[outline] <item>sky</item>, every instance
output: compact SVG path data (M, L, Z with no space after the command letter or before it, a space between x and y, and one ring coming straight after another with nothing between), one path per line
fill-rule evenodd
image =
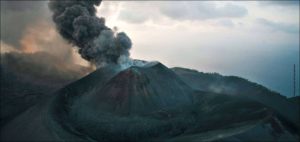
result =
M296 64L297 92L299 96L299 1L191 1L103 1L101 5L98 9L97 16L106 18L106 24L110 27L117 27L119 31L124 31L131 38L133 45L131 51L131 57L135 59L141 59L151 61L157 60L169 67L182 67L194 69L204 72L215 72L225 75L230 75L239 76L263 85L288 97L292 97L293 64ZM56 32L49 12L45 1L20 2L16 1L5 2L1 2L1 47L7 47L6 50L22 50L22 52L32 52L40 50L45 50L54 54L58 54L82 64L86 63L72 50L71 46L64 42Z

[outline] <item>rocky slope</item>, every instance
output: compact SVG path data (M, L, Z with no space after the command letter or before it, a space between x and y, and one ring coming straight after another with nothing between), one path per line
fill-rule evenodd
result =
M25 140L29 141L36 140L41 141L46 140L61 141L59 140L117 141L145 141L149 140L180 141L186 140L191 141L222 141L239 140L243 141L256 140L288 140L295 141L299 140L298 129L291 127L287 124L294 124L287 119L280 119L276 110L258 101L241 96L204 90L197 90L179 75L160 63L151 63L142 67L135 66L122 70L117 66L108 66L95 71L87 76L68 85L52 94L47 95L36 104L25 111L3 126L1 130L1 140ZM255 134L255 138L250 136Z

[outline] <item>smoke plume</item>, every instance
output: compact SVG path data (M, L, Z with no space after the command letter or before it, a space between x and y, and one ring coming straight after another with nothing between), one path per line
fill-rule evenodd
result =
M123 32L118 33L109 28L105 24L105 19L96 16L96 10L95 6L99 6L102 0L85 0L87 1L80 0L66 1L54 0L50 0L49 5L50 10L53 12L53 20L55 23L57 29L61 36L73 45L78 47L80 49L78 51L82 58L90 62L94 63L97 67L101 67L107 64L121 64L125 61L130 61L129 56L129 51L132 45L130 38Z

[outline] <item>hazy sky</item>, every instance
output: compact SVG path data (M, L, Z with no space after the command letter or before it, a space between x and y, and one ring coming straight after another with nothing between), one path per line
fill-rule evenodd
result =
M251 1L245 2L241 1L237 2L197 1L191 1L183 2L171 1L145 2L141 1L129 2L110 2L104 1L99 9L98 15L106 17L107 23L110 27L117 26L121 31L125 31L133 40L133 48L131 51L131 57L148 60L158 60L170 67L179 66L196 69L200 71L209 72L217 72L226 75L231 75L240 76L250 80L264 85L287 96L292 96L292 72L293 64L297 64L297 73L299 69L299 1L269 1L259 2ZM299 81L299 73L297 77Z
M130 57L134 58L148 60L157 60L170 67L178 66L195 69L205 72L217 72L224 75L233 75L242 77L265 86L286 96L292 96L292 68L293 64L297 64L297 82L299 87L299 1L265 1L261 2L249 1L240 1L236 2L224 1L220 2L214 1L146 1L104 1L98 9L98 16L102 16L106 18L106 22L109 27L117 26L120 31L124 31L132 38L133 46ZM46 19L51 20L49 16L44 2L38 2L31 4L31 8L27 8L24 4L9 8L5 11L10 11L10 17L24 15L24 11L39 9L44 12L35 11L30 17L40 17L38 18L32 18L25 23L29 25L36 21L31 19ZM1 31L3 25L16 22L16 19L5 17L1 10ZM13 33L27 27L25 27L23 23L16 26L12 32L7 29L6 34ZM5 36L0 43L11 44L14 42L11 38L5 39ZM19 39L17 34L12 37ZM297 93L299 96L299 88L297 88Z

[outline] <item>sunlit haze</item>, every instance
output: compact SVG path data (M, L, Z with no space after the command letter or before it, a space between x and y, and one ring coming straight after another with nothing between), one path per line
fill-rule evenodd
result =
M260 2L250 1L240 1L236 2L226 1L179 1L103 1L101 5L98 9L97 16L105 17L108 27L117 27L118 31L125 31L132 41L133 45L131 52L131 58L147 60L151 61L156 60L161 62L169 67L174 67L179 66L194 69L205 72L216 72L225 75L230 75L239 76L263 85L286 96L292 96L293 64L296 64L297 76L297 84L299 84L299 1L264 1ZM60 39L57 38L57 33L53 32L50 36L42 37L44 32L54 31L54 26L51 21L51 17L47 8L46 2L37 2L36 5L44 5L38 8L42 11L32 15L39 18L26 22L27 26L19 27L26 33L37 31L45 31L39 34L21 34L17 36L20 44L16 45L11 44L13 38L7 39L5 37L17 32L18 28L6 29L4 28L1 43L7 47L12 46L19 46L25 52L30 52L38 50L35 45L34 36L42 40L43 45L52 46L66 46L65 50L69 50L70 45ZM24 6L20 5L16 9L2 8L10 14L1 14L1 26L19 23L8 17L21 17L27 13L31 13ZM80 64L87 64L75 53L73 58ZM41 29L45 24L45 20L50 29ZM299 88L296 88L296 94L299 94ZM39 7L32 4L33 9ZM54 39L59 42L51 43ZM54 52L50 47L49 51Z

